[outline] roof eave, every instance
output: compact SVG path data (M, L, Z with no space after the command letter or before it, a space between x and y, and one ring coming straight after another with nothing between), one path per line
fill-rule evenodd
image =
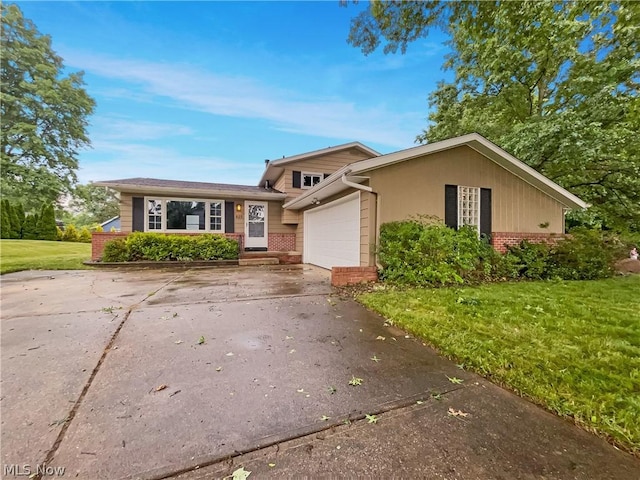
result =
M208 198L212 197L229 198L237 198L261 200L265 199L270 200L281 200L286 198L286 194L277 192L248 192L240 190L229 190L175 187L123 184L118 184L107 182L93 182L93 185L109 187L120 192L133 193L138 193L146 195L152 195L156 194L182 196L204 195Z

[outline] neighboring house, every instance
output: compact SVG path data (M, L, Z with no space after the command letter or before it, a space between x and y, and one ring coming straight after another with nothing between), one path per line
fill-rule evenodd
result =
M121 232L143 231L195 233L202 232L222 233L239 240L242 250L296 251L302 253L302 261L324 267L375 267L374 247L382 224L420 214L439 217L452 227L469 223L488 236L496 249L503 250L505 244L516 243L525 238L535 239L564 233L565 210L587 208L584 202L478 134L463 136L382 155L360 143L355 142L267 162L258 186L247 186L139 178L98 182L121 193Z
M104 232L109 232L113 229L118 232L121 230L120 216L116 216L100 224Z

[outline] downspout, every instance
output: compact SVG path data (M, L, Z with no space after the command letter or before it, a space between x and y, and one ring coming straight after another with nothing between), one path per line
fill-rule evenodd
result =
M347 174L351 172L350 170L342 175L341 179L342 183L353 188L371 193L375 196L376 211L375 224L375 246L377 246L379 242L379 229L380 207L379 209L380 199L378 193L373 191L372 187L366 186L352 182L347 179ZM378 261L377 253L374 253L375 265L378 270L382 270L382 265Z

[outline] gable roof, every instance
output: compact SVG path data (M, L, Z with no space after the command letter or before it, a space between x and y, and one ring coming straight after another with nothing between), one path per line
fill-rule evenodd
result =
M263 199L280 200L286 197L285 194L272 189L267 189L255 186L215 183L169 180L137 177L125 179L94 182L93 185L108 187L118 191L132 193L174 195L178 196L187 194L191 195L196 194L209 196L238 197L252 199Z
M582 200L477 133L472 133L466 135L403 150L369 159L359 161L339 169L322 182L284 205L284 208L299 209L310 205L316 200L321 200L351 188L341 180L344 175L361 175L373 170L434 153L463 146L472 148L521 179L550 196L566 207L575 208L585 208L589 206ZM361 183L368 178L360 177L349 181Z
M359 150L372 157L379 157L380 153L359 142L351 142L343 144L296 155L275 160L269 160L258 184L260 186L264 185L267 179L272 185L280 176L283 173L285 165L290 163L309 159L346 150L355 149Z

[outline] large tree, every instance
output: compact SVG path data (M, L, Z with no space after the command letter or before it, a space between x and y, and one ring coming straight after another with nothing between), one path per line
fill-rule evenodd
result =
M442 81L430 95L430 124L416 139L420 142L430 142L477 131L593 205L591 211L608 227L640 230L640 108L638 93L640 81L640 2L549 1L385 2L373 1L367 10L353 20L349 41L367 54L384 44L384 52L406 51L408 45L438 27L448 33L450 52L443 67L455 74L452 82Z
M119 199L117 192L107 187L103 187L90 184L78 185L74 190L73 198L69 204L74 213L72 221L76 222L76 226L82 226L102 223L120 214Z
M41 34L30 20L24 18L20 9L15 5L2 4L1 41L2 47L1 64L1 165L1 186L3 196L22 201L29 211L43 202L53 203L63 191L68 191L76 182L77 158L79 150L90 145L87 134L88 116L94 111L94 102L84 89L83 76L81 72L65 74L63 60L52 50L50 37Z

